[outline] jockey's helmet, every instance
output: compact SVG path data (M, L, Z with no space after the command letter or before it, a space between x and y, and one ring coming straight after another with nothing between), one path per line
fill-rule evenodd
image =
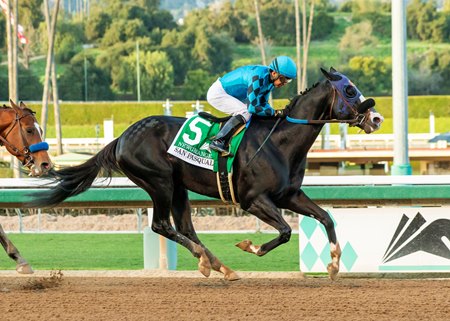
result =
M291 79L295 79L297 75L297 69L295 63L290 57L284 56L278 56L273 60L269 66L270 69L276 72L281 75Z

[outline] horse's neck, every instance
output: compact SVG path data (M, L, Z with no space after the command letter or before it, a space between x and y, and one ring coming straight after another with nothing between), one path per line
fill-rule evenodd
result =
M282 148L291 163L300 165L301 160L304 158L318 136L323 126L324 125L308 125L287 123L280 132L280 148ZM292 110L290 117L300 119L317 120L326 118L330 105L330 93L325 84L321 84L305 95L299 98ZM323 88L319 86L324 86Z
M3 108L0 108L0 134L4 134L2 133L10 126L11 122L11 118L9 113L7 109Z

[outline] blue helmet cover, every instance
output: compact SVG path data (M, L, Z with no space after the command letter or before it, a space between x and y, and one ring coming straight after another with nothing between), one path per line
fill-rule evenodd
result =
M295 79L297 75L297 68L294 61L289 57L285 56L278 56L273 60L269 66L270 69L286 77L291 79Z

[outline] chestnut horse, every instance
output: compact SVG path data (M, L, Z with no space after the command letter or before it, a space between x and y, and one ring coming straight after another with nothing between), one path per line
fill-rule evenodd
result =
M29 171L31 176L40 176L47 173L53 167L49 156L47 152L48 148L48 144L42 141L42 131L35 116L35 113L22 102L18 106L10 99L10 107L6 106L0 107L0 146L4 146L8 152L17 158ZM16 262L16 268L17 272L25 274L33 273L33 270L26 260L21 256L18 250L8 238L0 224L0 242L3 247L10 258Z
M325 226L329 240L332 260L328 267L329 276L334 279L338 273L341 253L333 222L328 213L312 201L301 189L305 169L302 164L325 122L343 122L362 128L367 134L379 129L383 117L375 111L373 99L366 99L351 81L344 75L331 68L329 72L321 69L326 79L292 99L284 111L285 119L268 117L253 118L243 138L235 157L233 169L233 182L236 199L242 208L278 230L279 236L264 244L255 246L249 239L236 245L243 250L261 256L290 240L291 228L280 214L280 208L313 217ZM113 141L91 159L80 165L59 170L53 173L58 182L53 188L34 194L34 199L28 206L55 206L67 198L81 193L87 190L101 171L109 178L113 172L122 172L132 181L147 192L153 201L154 213L151 227L154 231L186 247L199 261L199 271L209 277L211 269L221 272L228 281L238 279L237 274L226 266L201 243L194 229L188 197L188 190L219 199L216 174L212 171L189 164L167 153L169 147L186 119L177 117L151 116L132 125L118 138ZM175 227L173 228L170 219L171 212Z

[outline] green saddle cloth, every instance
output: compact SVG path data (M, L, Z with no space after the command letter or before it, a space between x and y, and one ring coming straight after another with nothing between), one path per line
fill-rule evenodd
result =
M209 143L211 142L211 138L215 136L220 129L221 126L197 115L187 119L177 134L174 140L168 150L168 153L177 157L191 164L217 172L218 170L218 152L209 150ZM227 168L228 172L231 172L234 159L246 128L232 138L230 145L230 152L234 155L227 158Z

